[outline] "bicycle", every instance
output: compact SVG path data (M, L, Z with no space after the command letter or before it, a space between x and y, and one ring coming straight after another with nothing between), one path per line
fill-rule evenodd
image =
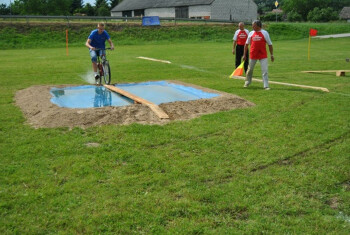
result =
M99 77L99 78L96 82L97 85L101 85L102 83L102 77L105 83L105 84L109 85L111 81L111 72L109 62L106 57L106 54L102 54L101 57L99 54L97 57L97 66ZM96 50L100 50L104 51L107 50L111 50L111 48L102 49L100 48L96 48Z

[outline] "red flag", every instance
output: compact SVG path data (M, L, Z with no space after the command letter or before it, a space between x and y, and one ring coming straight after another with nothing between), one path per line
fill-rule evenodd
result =
M246 61L243 61L233 72L230 76L230 78L233 78L233 76L241 76L243 75L244 67L244 62Z
M311 28L309 32L309 35L312 36L317 36L317 32L319 32L315 29L313 29Z

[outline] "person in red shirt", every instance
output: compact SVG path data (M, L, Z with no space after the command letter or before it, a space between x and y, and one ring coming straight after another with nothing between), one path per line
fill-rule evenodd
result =
M235 60L235 64L236 68L241 64L241 60L244 54L244 47L246 43L246 41L248 37L249 32L248 30L244 28L244 23L242 22L241 21L238 25L239 29L237 30L236 31L233 38L233 47L232 52L235 56L236 54ZM249 59L245 60L244 67L245 72L247 72L248 65L249 63ZM248 56L249 58L249 53Z
M271 58L271 61L274 62L273 49L272 43L268 32L262 29L262 24L260 20L256 20L252 23L253 31L249 32L248 38L245 45L244 51L243 60L246 60L247 58L248 45L250 45L250 58L248 70L246 76L244 87L248 87L252 81L253 71L256 63L259 59L260 62L262 73L264 88L265 90L269 90L268 75L268 61L267 57L266 44L268 45Z

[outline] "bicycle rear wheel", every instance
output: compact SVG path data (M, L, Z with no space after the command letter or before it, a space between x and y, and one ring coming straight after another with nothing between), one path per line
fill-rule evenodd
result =
M108 62L109 61L105 61L105 63L103 65L104 77L103 75L105 84L110 84L111 80L111 73L110 66Z

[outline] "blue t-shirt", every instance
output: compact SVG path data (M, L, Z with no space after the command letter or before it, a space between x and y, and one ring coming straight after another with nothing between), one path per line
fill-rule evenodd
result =
M108 31L103 31L103 33L102 34L98 34L98 29L96 29L92 31L88 38L89 39L91 39L91 41L90 45L93 47L98 48L105 49L105 41L111 38L107 32Z

